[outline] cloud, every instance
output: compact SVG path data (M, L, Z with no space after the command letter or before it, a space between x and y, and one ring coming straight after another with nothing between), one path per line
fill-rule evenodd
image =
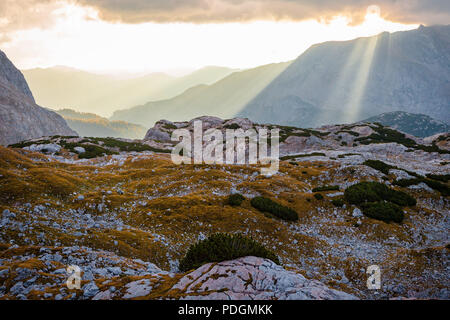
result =
M358 23L365 16L368 5L377 5L381 7L381 14L384 18L399 22L433 24L444 24L450 22L450 1L446 0L128 0L124 1L112 0L75 0L81 4L91 6L99 10L101 18L110 21L120 21L129 23L148 22L191 22L195 23L228 22L259 20L276 20L285 19L294 20L317 19L327 20L340 13L352 18L354 23Z
M0 44L11 40L13 32L35 28L47 29L55 25L59 20L70 18L76 8L82 11L93 12L90 8L98 12L98 17L103 20L111 22L135 23L150 22L166 23L172 22L207 23L241 22L259 20L292 20L297 21L311 19L326 21L337 15L345 15L350 18L353 24L357 24L362 21L369 5L378 5L381 9L381 16L387 20L407 23L440 24L446 24L450 19L450 1L445 0L319 0L0 0ZM88 13L85 18L90 18Z

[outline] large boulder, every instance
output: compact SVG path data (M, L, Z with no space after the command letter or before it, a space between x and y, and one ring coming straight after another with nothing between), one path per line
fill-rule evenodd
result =
M295 272L286 270L281 266L276 264L270 260L256 257L249 256L215 264L210 263L204 265L182 277L172 289L176 289L181 290L187 299L230 299L234 300L251 299L280 299L301 300L324 299L339 299L341 300L358 299L354 296L328 287L316 280L310 280Z

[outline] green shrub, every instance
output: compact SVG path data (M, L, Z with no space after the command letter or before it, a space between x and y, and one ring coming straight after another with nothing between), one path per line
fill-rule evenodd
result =
M290 221L294 221L298 220L298 214L293 210L289 208L279 204L271 199L263 197L256 197L251 200L251 205L255 208L262 212L267 212L279 218Z
M416 204L416 200L409 195L401 191L397 191L392 189L381 183L375 182L362 182L349 187L345 191L344 196L347 201L352 204L359 205L369 202L389 201L398 205L403 206L413 206Z
M239 234L234 235L219 233L213 235L190 246L185 256L180 262L180 271L184 272L193 269L195 269L207 263L224 261L236 259L240 257L250 256L254 256L269 259L278 264L280 263L278 257L272 252L268 250L262 245L250 238L248 238Z
M367 203L362 205L361 207L363 214L371 218L387 222L391 222L392 221L397 223L401 223L404 217L404 213L402 209L397 205L393 203L387 202L373 202L371 203Z
M315 193L314 196L316 200L323 200L324 196L323 198L322 194L318 193Z
M435 174L427 174L426 176L427 178L439 181L446 183L448 182L450 178L450 174L445 174L441 175Z
M394 169L395 167L392 166L387 164L382 161L378 160L367 160L362 164L371 167L387 175L388 174L390 169Z
M320 186L322 187L317 187L312 189L313 192L331 191L339 191L339 186Z
M234 123L226 125L223 127L226 129L231 129L236 130L241 128L237 123Z
M406 179L402 179L394 181L393 184L402 187L408 187L412 185L417 185L423 182L424 183L429 187L439 192L444 196L449 196L450 194L450 187L440 182L429 179L424 178L420 178Z
M240 206L241 204L245 199L245 197L240 194L236 193L228 196L227 200L227 204L231 206Z
M332 199L331 202L334 206L339 207L343 207L345 203L343 199L342 198L338 198L336 199Z
M316 156L326 156L326 154L318 152L312 152L314 153L307 154L289 155L281 157L280 156L280 160L285 161L285 160L289 160L297 158L309 157Z

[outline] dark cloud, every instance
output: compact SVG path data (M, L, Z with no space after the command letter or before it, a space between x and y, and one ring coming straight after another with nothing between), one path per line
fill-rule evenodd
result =
M363 18L369 5L380 5L382 16L389 20L412 23L437 24L446 24L450 22L450 0L444 0L74 0L78 3L94 7L99 10L101 18L106 20L133 23L150 21L157 22L190 22L199 23L241 21L248 21L260 19L272 19L276 20L283 19L298 20L311 19L329 19L338 14L344 14L350 17L357 23Z

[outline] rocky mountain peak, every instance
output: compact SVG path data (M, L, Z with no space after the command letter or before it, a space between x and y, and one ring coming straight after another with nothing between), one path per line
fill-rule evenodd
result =
M35 102L34 98L30 89L23 75L14 65L8 58L5 53L0 50L0 81L7 83L23 94L28 97L34 102Z

